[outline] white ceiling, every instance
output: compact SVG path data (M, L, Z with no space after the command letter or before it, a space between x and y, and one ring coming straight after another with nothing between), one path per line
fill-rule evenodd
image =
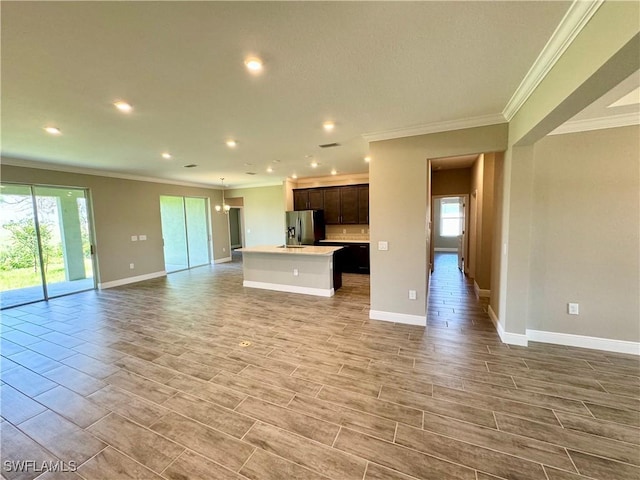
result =
M1 7L2 35L2 156L55 164L60 168L90 168L122 175L134 175L216 186L224 176L226 185L241 186L279 183L294 172L300 177L328 175L333 167L341 174L366 172L367 142L362 135L500 114L567 10L571 2L139 2L2 2ZM248 74L242 61L250 54L262 57L266 69L258 76ZM129 115L118 112L111 103L120 99L130 102L135 110ZM45 125L59 126L63 135L55 137L42 132ZM337 126L331 134L322 130L323 121L332 120ZM341 146L322 150L318 145L337 141ZM232 151L224 143L229 137L239 141ZM175 157L166 161L159 156L167 150ZM315 169L308 166L313 158L321 164ZM198 168L182 168L187 164L198 164Z

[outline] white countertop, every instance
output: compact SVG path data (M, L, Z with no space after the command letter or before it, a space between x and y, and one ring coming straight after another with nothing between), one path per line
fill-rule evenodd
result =
M341 249L343 247L335 246L322 246L306 245L301 248L297 247L261 246L249 247L238 249L238 251L245 253L260 253L277 254L300 255L319 255L330 256L336 251Z

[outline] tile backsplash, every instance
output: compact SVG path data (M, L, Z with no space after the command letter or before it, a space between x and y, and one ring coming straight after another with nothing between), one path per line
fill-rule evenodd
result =
M358 240L369 241L369 225L326 225L325 230L325 237L329 240Z

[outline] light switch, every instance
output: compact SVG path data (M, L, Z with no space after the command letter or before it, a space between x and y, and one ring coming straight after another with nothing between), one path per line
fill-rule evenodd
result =
M139 237L138 237L140 241L145 241L147 240L147 236L145 235L139 235Z
M131 241L134 242L138 241L138 237L136 235L132 235L134 236L131 236Z
M379 241L378 244L378 250L381 251L387 251L388 249L388 242L386 241Z

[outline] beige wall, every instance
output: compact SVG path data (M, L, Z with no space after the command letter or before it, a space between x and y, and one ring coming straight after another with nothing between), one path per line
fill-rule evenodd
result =
M470 192L471 178L471 168L460 168L458 169L436 170L432 171L432 196L449 195L457 194L458 195L468 194Z
M534 207L533 191L534 163L533 145L548 133L567 120L640 68L640 26L637 21L640 11L638 2L604 2L555 64L547 76L543 79L509 123L509 145L504 160L500 238L494 245L499 245L501 258L493 263L492 283L497 286L497 319L503 340L512 343L527 344L527 327L533 321L531 299L531 266L537 261L536 252L532 250L532 232L538 227L533 222L532 214ZM493 311L496 298L491 300Z
M496 164L501 162L503 153L487 153L479 156L472 170L472 191L477 191L477 227L474 233L470 227L470 234L475 236L474 240L475 246L475 258L470 260L473 264L473 273L472 277L477 285L482 290L489 290L491 286L491 276L493 245L494 217L495 185Z
M221 192L217 190L132 180L100 176L21 167L6 165L3 158L2 173L2 182L8 182L89 188L92 205L98 264L98 283L114 282L132 277L154 274L165 270L164 262L159 197L163 195L191 196L208 198L212 206L221 201ZM229 257L229 237L226 216L214 213L211 217L214 259ZM131 242L131 235L147 235L147 242ZM130 262L135 264L135 270L128 269Z
M640 200L640 127L629 127L547 137L534 145L533 214L530 311L529 329L582 335L639 342L640 337L640 222L638 211ZM567 315L567 302L580 303L580 316Z
M371 308L374 316L379 312L411 316L416 321L426 313L426 295L427 291L430 213L430 197L427 159L504 150L507 143L507 124L489 126L375 142L370 143L371 163L369 168L370 182L371 293ZM418 301L408 300L408 289L417 289ZM388 241L389 251L378 251L377 246L379 241Z
M504 167L504 155L501 153L496 156L494 175L493 229L492 240L491 274L490 287L491 292L490 299L490 307L498 318L499 317L500 307L500 290L499 285L502 256L501 251L503 207Z
M283 244L285 240L285 220L286 198L284 185L261 187L226 190L225 195L232 201L238 201L233 199L242 198L244 218L244 232L245 246L272 245Z

